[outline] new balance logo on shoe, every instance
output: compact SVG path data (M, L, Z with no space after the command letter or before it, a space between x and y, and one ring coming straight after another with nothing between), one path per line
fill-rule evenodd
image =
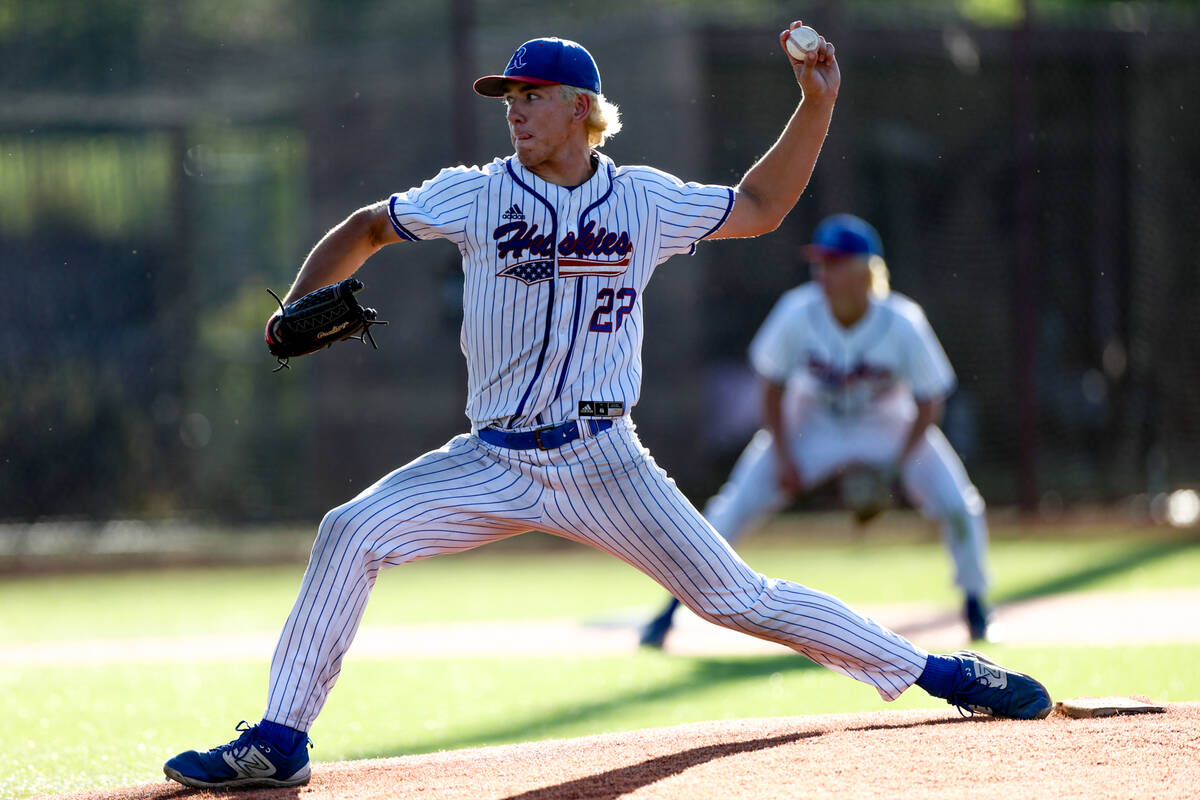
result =
M225 761L234 770L245 777L258 778L270 777L276 773L276 769L271 763L268 758L255 747L251 747L237 755L227 752L223 756Z
M524 220L525 216L520 208L518 204L513 204L509 209L502 214L502 219L507 220Z
M982 662L977 662L977 672L976 679L980 684L989 688L998 689L1005 689L1008 684L1007 676L1003 670L993 668Z

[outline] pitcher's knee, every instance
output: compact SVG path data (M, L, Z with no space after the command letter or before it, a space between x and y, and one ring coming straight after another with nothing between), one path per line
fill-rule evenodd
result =
M316 560L325 555L341 548L344 539L348 534L349 516L343 513L345 507L339 507L331 510L325 514L318 526L312 552L312 560Z
M379 551L389 549L381 544L387 537L386 532L378 522L369 515L364 515L350 503L327 512L318 527L312 558L317 559L322 557L343 560L349 559L365 563L380 561L385 554Z
M757 614L768 591L769 580L761 575L755 575L750 581L735 585L704 588L686 596L680 597L681 602L700 617L725 627L738 627L740 623Z
M318 541L331 542L338 541L351 532L351 527L356 516L353 505L347 504L330 510L323 517L318 527L317 535Z

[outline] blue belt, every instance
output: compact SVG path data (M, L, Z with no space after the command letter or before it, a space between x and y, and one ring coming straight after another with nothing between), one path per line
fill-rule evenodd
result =
M521 450L529 449L552 450L579 439L581 435L578 421L569 421L558 425L542 427L534 430L519 432L505 431L491 427L480 429L477 434L482 440L495 446ZM582 421L593 435L613 427L612 420L586 420Z

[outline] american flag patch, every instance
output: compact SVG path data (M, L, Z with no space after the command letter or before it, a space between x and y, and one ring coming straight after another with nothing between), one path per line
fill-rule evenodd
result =
M497 276L516 278L529 285L555 278L554 261L549 259L542 260L528 261L512 265L500 271Z

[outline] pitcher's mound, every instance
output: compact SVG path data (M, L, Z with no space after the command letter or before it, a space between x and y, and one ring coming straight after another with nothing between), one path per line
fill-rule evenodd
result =
M225 793L190 791L172 782L68 795L73 800L114 800L184 798L367 800L461 799L558 800L581 798L746 798L841 797L919 800L923 798L1019 800L1023 798L1193 798L1200 783L1200 703L1166 704L1165 713L1078 719L1056 712L1044 720L1027 722L961 717L952 709L708 722L614 734L355 762L315 763L310 785L297 789Z

